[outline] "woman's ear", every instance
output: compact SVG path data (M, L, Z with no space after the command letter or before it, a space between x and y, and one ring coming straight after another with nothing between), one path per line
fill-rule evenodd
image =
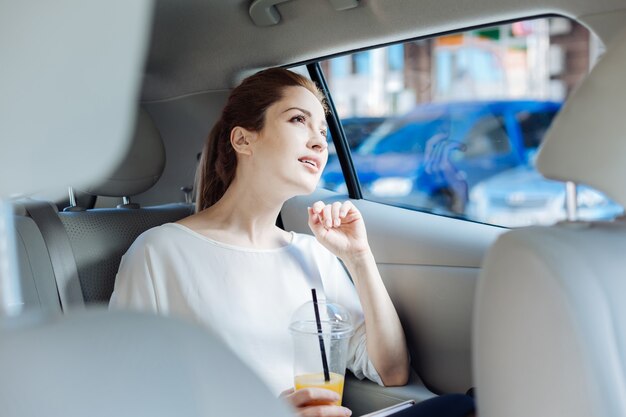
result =
M255 132L252 132L239 126L235 126L231 131L230 140L232 146L236 153L246 155L252 155L252 149L251 145L255 138Z

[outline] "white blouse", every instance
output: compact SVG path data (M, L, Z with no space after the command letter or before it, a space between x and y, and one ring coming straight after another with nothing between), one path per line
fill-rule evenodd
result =
M342 305L350 312L355 330L350 342L347 367L360 379L366 377L382 386L382 381L367 355L364 319L361 305L355 288L339 260L312 236L292 232L292 243L280 248L267 250L250 249L217 242L179 224L169 223L147 231L140 235L122 258L109 308L127 308L186 318L206 326L219 336L269 387L277 395L284 390L293 387L293 346L288 328L293 312L311 298L311 287L322 285L327 300Z

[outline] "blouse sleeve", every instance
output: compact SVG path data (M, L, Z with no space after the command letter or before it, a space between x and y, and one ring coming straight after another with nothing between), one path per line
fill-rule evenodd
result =
M354 327L354 332L350 340L349 347L347 368L358 378L362 379L366 378L384 387L384 385L377 371L369 358L366 345L367 338L365 327L364 314L362 308L356 289L344 267L336 257L333 256L323 277L325 291L328 298L348 309L352 319L352 323Z
M128 309L158 313L159 309L150 263L150 259L147 247L139 242L135 242L123 257L115 281L114 290L109 303L109 309Z

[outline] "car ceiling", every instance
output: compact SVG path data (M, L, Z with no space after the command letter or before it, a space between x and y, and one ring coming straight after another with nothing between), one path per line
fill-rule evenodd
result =
M147 60L142 95L142 101L164 100L201 92L231 88L246 73L270 66L290 64L378 44L434 34L467 27L532 16L558 14L584 21L584 17L618 11L626 17L626 1L620 0L475 0L361 0L356 8L336 12L328 0L291 0L276 6L282 18L277 25L266 27L255 26L247 12L252 0L188 0L184 1L156 0L153 32Z

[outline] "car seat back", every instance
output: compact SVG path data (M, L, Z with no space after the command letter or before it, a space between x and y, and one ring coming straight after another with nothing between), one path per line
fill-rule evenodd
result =
M253 415L284 417L291 415L286 405L272 395L267 387L214 335L195 324L171 318L127 312L115 312L93 308L57 316L27 314L10 319L0 319L0 401L3 415L26 417L52 416L75 417L88 415L93 417L132 416L169 417L173 416L196 417L216 416L247 417Z
M474 373L480 415L484 417L622 416L626 415L626 305L622 300L626 290L626 255L626 221L623 217L611 222L567 222L548 227L535 227L508 232L500 237L487 254L477 288L473 342ZM604 192L621 205L626 205L626 119L622 113L626 105L626 84L622 81L626 67L626 31L617 40L566 104L548 133L537 160L538 169L549 178L574 181L593 186Z
M167 205L134 209L96 209L79 212L63 212L57 213L68 235L78 271L83 296L85 303L107 303L112 293L116 274L123 255L138 236L146 230L168 222L175 222L193 213L193 206L184 204Z

